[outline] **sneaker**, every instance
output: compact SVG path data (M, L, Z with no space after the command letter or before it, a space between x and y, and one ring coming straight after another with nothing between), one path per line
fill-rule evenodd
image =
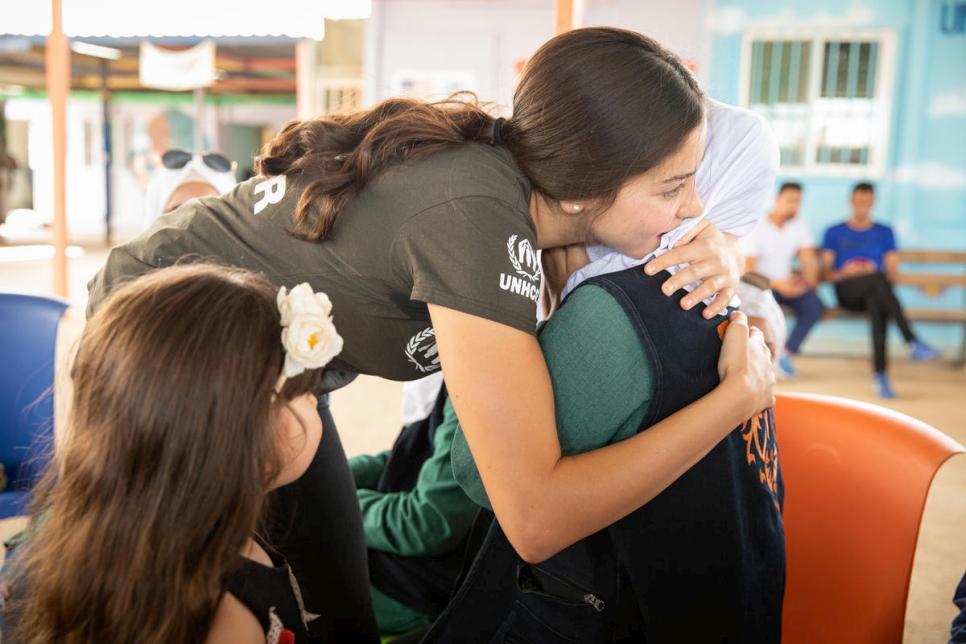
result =
M873 385L876 395L881 398L892 399L896 397L894 392L891 387L890 383L887 376L884 372L877 372L873 378Z
M778 374L780 378L789 379L797 378L798 374L793 365L790 354L784 351L778 359Z
M941 355L939 351L925 344L918 339L914 339L908 344L909 354L912 360L919 361L925 361L934 359Z

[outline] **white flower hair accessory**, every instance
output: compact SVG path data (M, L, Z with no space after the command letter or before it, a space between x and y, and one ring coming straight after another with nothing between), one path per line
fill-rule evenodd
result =
M283 376L289 378L296 376L308 369L315 369L323 367L343 349L343 339L337 332L330 314L332 306L326 293L314 292L308 283L301 283L288 291L284 286L279 289L277 303L281 318L282 331L281 338L285 353Z

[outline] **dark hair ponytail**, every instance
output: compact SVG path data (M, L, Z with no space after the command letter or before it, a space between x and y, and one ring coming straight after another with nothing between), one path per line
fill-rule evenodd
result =
M469 141L492 142L494 119L471 92L459 92L439 102L431 103L409 98L393 98L385 100L369 110L345 115L333 115L302 121L289 122L256 160L256 171L265 176L309 173L314 177L299 199L296 212L297 226L293 236L316 243L325 240L342 208L365 188L374 177L391 166L420 159L449 146Z

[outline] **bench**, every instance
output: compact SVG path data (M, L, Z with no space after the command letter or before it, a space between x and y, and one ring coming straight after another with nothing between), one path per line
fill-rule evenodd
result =
M898 250L900 273L896 282L898 296L902 302L907 319L911 322L924 322L960 324L963 332L956 361L957 365L966 365L966 252L930 250ZM828 307L828 318L850 319L867 317L866 312L846 310L840 307ZM908 305L908 297L904 297L902 287L919 289L925 296L916 298L913 306ZM755 276L745 276L745 280L751 283ZM922 301L931 298L935 303Z

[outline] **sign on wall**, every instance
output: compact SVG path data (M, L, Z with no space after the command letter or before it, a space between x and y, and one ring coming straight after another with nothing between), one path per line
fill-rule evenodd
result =
M423 98L439 99L459 91L477 91L477 83L475 71L469 69L459 70L406 69L393 70L391 81L391 91L396 95L402 95Z

